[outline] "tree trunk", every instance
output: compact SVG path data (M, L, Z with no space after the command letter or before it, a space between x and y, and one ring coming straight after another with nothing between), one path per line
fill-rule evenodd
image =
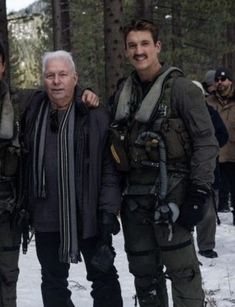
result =
M183 62L180 51L182 46L182 38L181 19L181 8L180 1L178 0L173 0L172 3L172 64L178 66L183 69Z
M136 0L136 17L137 19L142 18L147 19L151 21L153 21L153 0Z
M0 39L2 42L5 48L6 56L6 63L7 67L6 74L6 80L10 86L10 75L9 56L9 51L8 34L7 23L6 4L6 0L0 0Z
M104 35L105 57L105 82L106 98L111 96L116 88L117 81L123 76L123 49L122 26L121 20L122 16L122 0L114 0L112 1L108 0L104 0Z
M225 54L224 54L222 62L224 66L228 68L234 73L235 71L235 47L229 49L233 51L230 51ZM227 28L227 41L234 46L235 46L235 23L228 25Z
M52 4L53 26L53 34L54 46L54 50L58 50L60 49L68 51L71 51L71 47L70 26L70 19L69 4L69 0L52 0Z

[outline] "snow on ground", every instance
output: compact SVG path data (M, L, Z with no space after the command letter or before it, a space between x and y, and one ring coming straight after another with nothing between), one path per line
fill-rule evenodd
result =
M199 255L199 260L202 264L201 268L204 287L207 294L208 301L208 306L227 307L235 307L235 226L232 226L232 213L220 213L221 225L217 227L216 244L216 250L219 254L219 258L208 259ZM27 254L20 257L20 274L18 286L18 307L43 307L40 290L40 269L35 252L35 244L32 240ZM115 262L117 268L119 272L124 303L124 307L129 307L134 306L134 302L133 297L135 293L133 283L133 278L128 271L128 266L125 253L123 249L123 238L121 233L114 237L114 243L117 254ZM75 306L84 307L93 307L92 300L89 294L90 290L90 283L86 281L86 275L85 268L83 263L71 265L69 281L69 285L72 292L72 298ZM169 291L170 293L170 284L168 280ZM172 307L172 303L170 298L170 307Z

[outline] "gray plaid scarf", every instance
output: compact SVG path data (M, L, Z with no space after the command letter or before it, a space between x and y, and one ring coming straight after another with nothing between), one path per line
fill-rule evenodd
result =
M72 103L66 111L60 124L57 138L58 144L57 158L58 160L58 180L59 202L60 230L60 243L59 256L61 262L71 263L77 263L80 259L80 254L78 249L77 226L77 211L76 204L75 181L75 167L74 144L74 136L75 110L74 103ZM49 103L45 100L41 105L35 124L33 158L33 167L34 193L35 197L42 198L46 197L45 164L44 157L47 120L49 109Z

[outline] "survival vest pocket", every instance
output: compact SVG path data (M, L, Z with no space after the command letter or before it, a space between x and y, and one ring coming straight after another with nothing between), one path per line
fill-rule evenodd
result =
M177 118L171 118L164 121L163 122L161 128L161 132L164 138L166 146L167 152L167 156L168 160L180 159L181 160L187 160L188 152L188 151L190 147L190 140L189 136L186 132L184 124L181 119Z
M128 171L130 168L127 154L125 149L125 145L126 137L125 133L123 132L118 131L116 128L112 127L109 129L110 133L109 140L111 153L114 161L118 170L121 171Z

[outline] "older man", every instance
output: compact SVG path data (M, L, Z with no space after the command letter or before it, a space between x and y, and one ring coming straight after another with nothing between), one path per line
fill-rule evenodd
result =
M88 109L81 99L81 90L77 85L77 75L73 60L70 54L64 51L57 51L44 54L43 63L43 74L45 91L36 93L26 111L23 122L24 137L26 172L26 183L25 196L32 224L35 229L36 246L37 254L42 270L42 292L44 307L69 307L73 306L67 280L70 262L76 263L81 260L80 253L81 251L87 270L87 279L92 281L92 295L95 307L122 307L122 301L120 287L116 270L113 265L114 253L111 234L116 234L119 230L119 224L116 216L120 207L120 192L117 177L107 145L107 141L109 122L109 116L102 106L95 109Z

